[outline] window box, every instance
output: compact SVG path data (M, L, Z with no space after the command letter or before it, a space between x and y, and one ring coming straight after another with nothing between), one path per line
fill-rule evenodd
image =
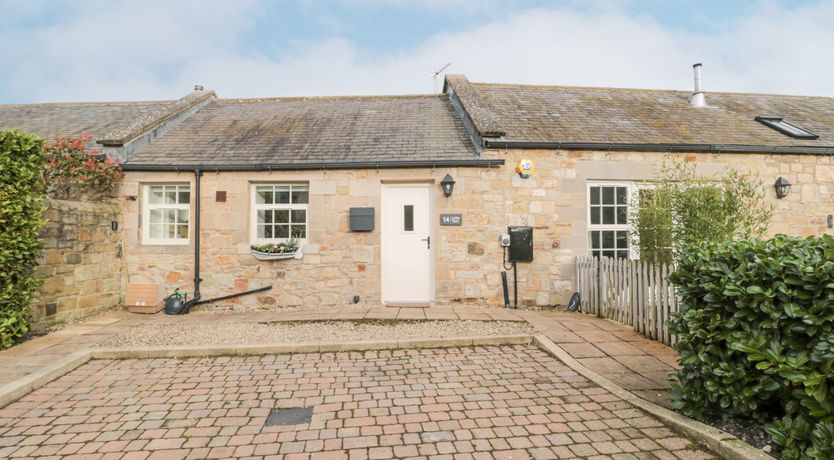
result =
M304 256L302 250L304 245L292 239L285 243L273 243L258 245L251 245L250 250L251 254L258 260L266 261L277 260L284 260L293 258L300 259Z

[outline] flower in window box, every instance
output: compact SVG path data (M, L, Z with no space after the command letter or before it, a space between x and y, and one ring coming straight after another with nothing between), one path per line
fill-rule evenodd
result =
M251 252L256 259L263 260L276 260L292 258L301 258L301 243L297 237L299 233L294 232L294 236L285 242L260 244L250 246Z

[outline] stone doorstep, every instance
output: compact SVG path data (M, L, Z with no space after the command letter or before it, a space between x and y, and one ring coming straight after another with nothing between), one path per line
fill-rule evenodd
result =
M623 388L597 373L584 366L558 345L543 335L536 335L533 340L536 345L587 379L635 407L657 418L668 426L690 438L694 439L721 458L729 460L762 460L774 458L760 450L727 433L646 400Z

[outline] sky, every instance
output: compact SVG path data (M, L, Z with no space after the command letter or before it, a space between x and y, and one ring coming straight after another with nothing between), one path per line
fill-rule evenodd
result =
M451 61L446 72L466 75L470 81L552 85L650 88L692 90L692 63L702 62L704 90L834 96L834 0L296 0L0 0L0 49L4 50L0 73L0 103L16 103L175 99L187 95L197 83L215 91L220 98L429 93L442 90L442 74L434 81L432 73Z

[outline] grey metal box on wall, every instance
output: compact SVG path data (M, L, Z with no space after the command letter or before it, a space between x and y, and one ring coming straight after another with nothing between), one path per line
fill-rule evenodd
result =
M350 231L374 231L375 215L375 208L371 207L353 207L349 209L349 225Z

